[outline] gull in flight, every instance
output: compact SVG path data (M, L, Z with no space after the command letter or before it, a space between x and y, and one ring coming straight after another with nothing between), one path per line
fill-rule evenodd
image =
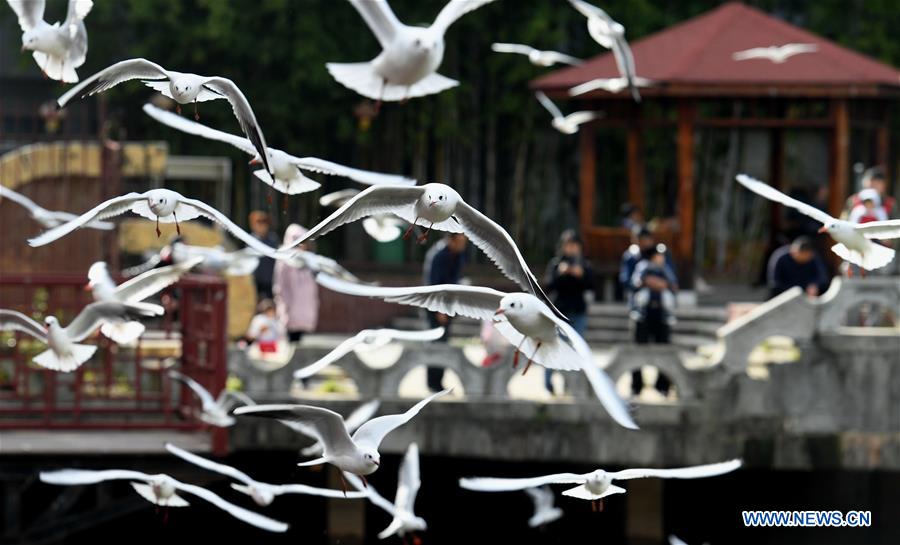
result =
M783 64L791 57L799 54L808 53L812 53L818 51L818 45L809 43L790 43L779 46L757 47L732 53L732 59L736 61L740 61L752 59L766 59L776 64Z
M323 444L323 453L321 457L308 461L299 463L298 466L311 466L330 463L342 471L361 476L365 485L365 476L374 473L380 465L379 447L384 438L395 429L405 424L420 412L423 407L436 398L443 396L450 392L451 388L433 394L420 401L404 413L380 416L367 421L358 428L351 436L348 432L342 416L328 409L306 405L261 405L242 407L235 410L234 415L246 415L293 421L308 425Z
M143 193L131 193L110 199L68 222L48 230L28 241L32 247L42 246L57 240L95 220L116 217L129 211L133 213L151 220L156 220L156 234L160 237L159 223L176 223L176 231L180 234L179 221L183 222L200 217L205 217L219 224L246 245L262 255L276 257L274 249L263 243L239 227L226 216L211 206L199 200L187 198L177 192L167 189L153 189Z
M634 100L639 103L641 98L637 88L635 63L631 49L625 38L625 27L611 18L605 11L582 0L569 0L575 9L587 18L589 33L594 40L603 47L612 50L620 75L627 80L627 85Z
M259 254L248 248L227 253L222 247L211 247L195 246L176 241L172 243L161 251L163 260L170 258L175 263L183 263L198 257L202 258L201 269L213 271L228 276L243 276L253 274L259 263Z
M400 22L386 0L349 0L377 39L383 51L372 61L357 63L327 63L326 67L332 76L344 86L362 95L377 101L397 101L434 94L456 86L459 82L436 73L444 54L444 36L449 26L465 14L494 0L449 0L430 27L409 26Z
M212 504L240 520L256 527L273 532L286 532L288 525L243 508L226 501L207 489L194 485L183 483L165 474L149 474L128 470L97 470L64 469L55 471L45 471L40 473L40 480L45 483L64 486L93 484L113 480L129 480L134 489L141 497L158 506L167 507L184 507L190 504L177 493L181 492L195 496Z
M529 358L526 372L532 361L550 369L584 372L598 398L613 419L626 428L637 429L625 403L616 391L614 384L607 374L594 363L592 352L583 338L564 320L554 314L548 306L535 296L525 293L507 293L484 287L448 284L410 287L384 287L354 284L323 275L318 278L319 284L331 290L350 295L379 298L391 302L414 306L451 316L458 314L483 321L492 320L496 329L516 348L514 366L518 365L519 353L524 352Z
M178 281L180 277L202 261L203 257L198 257L186 262L150 270L117 286L108 271L106 263L101 261L93 264L88 271L88 283L87 288L91 290L94 300L100 302L139 303ZM103 323L100 331L118 344L131 344L145 331L144 325L136 320L124 323L118 322Z
M24 207L29 213L31 217L45 228L51 228L76 218L76 215L65 212L48 210L41 207L25 196L4 186L0 185L0 198L7 199ZM85 225L85 227L103 230L110 230L115 227L113 223L99 221L95 221Z
M462 488L475 491L487 492L513 491L551 484L577 484L579 485L563 492L564 495L594 502L612 494L625 493L624 489L613 484L614 481L642 478L660 478L691 479L717 476L737 470L742 464L741 459L734 459L726 462L672 469L626 469L621 471L611 472L600 469L584 474L562 473L530 478L497 478L483 477L463 478L458 482ZM595 510L602 510L602 503L594 503Z
M365 496L375 505L384 510L393 517L392 521L383 531L378 534L378 539L384 539L397 534L406 542L406 534L413 534L413 545L418 545L422 542L414 534L427 530L427 524L425 520L415 514L414 509L416 497L421 486L418 445L412 442L408 448L401 463L398 476L398 483L393 504L380 495L374 487L367 486L360 478L350 473L345 473L346 479L358 490L366 490Z
M404 232L402 225L402 220L390 214L375 214L362 220L362 225L367 234L378 242L390 242L395 240L401 236ZM324 207L340 207L361 191L354 189L346 189L324 195L319 199L320 205Z
M56 101L61 109L74 97L82 97L105 91L123 82L137 79L176 102L180 114L180 105L194 103L195 119L199 119L196 103L219 99L228 99L243 131L263 163L265 170L271 174L272 170L268 161L266 141L251 106L242 92L231 80L221 77L212 77L166 70L162 66L142 58L136 58L118 62L95 74L74 87Z
M297 249L285 255L279 254L278 259L295 268L302 269L306 268L316 275L323 273L352 282L361 283L361 280L333 259L321 255L313 252L301 249Z
M166 443L165 448L171 453L194 465L224 475L243 484L232 483L231 487L236 490L251 497L258 506L263 507L270 505L276 497L285 494L301 494L319 496L338 499L343 498L357 499L367 497L363 492L350 492L345 495L342 491L315 487L299 484L289 484L279 485L266 483L254 480L245 473L231 466L215 462L182 449L170 443Z
M370 185L383 184L406 185L415 185L416 181L399 175L384 174L348 167L313 157L297 157L271 147L267 149L267 159L273 170L273 175L262 169L254 171L254 175L278 191L287 194L299 194L317 190L321 184L303 175L303 171L346 177L359 183ZM189 120L148 103L143 106L144 112L161 123L180 131L229 144L252 156L250 165L261 164L259 155L254 145L249 139L217 130Z
M534 513L528 522L529 526L533 528L543 526L561 518L564 514L562 510L554 505L554 494L548 485L527 488L523 491L532 499L534 506Z
M381 402L377 399L364 403L351 412L344 422L348 434L352 434L357 429L364 423L372 418L377 411ZM300 450L300 454L307 457L320 457L324 449L322 442L318 438L316 434L315 429L307 424L289 420L285 420L280 422L297 432L315 440L314 444Z
M568 64L573 66L582 64L582 60L559 52L539 50L528 45L507 43L493 43L491 47L494 52L518 54L525 55L533 65L541 67L549 67L558 64Z
M38 365L55 371L70 372L76 369L93 355L97 348L93 345L78 344L105 323L123 323L137 316L157 316L163 314L163 308L157 305L143 303L97 302L88 305L73 319L67 327L62 327L55 316L45 317L43 326L22 313L12 310L0 309L0 331L20 331L48 345L48 349L35 356L32 360Z
M597 78L571 88L568 92L569 96L578 96L599 89L615 94L628 87L628 80L622 76L617 78ZM647 87L651 85L652 81L648 79L640 77L634 77L633 84L637 87Z
M427 226L427 230L418 239L424 241L431 229L455 233L463 233L494 262L505 275L526 290L540 297L550 305L554 312L559 313L552 305L508 232L498 224L464 201L460 195L449 186L437 182L418 186L396 186L384 185L370 187L355 196L293 243L277 250L280 255L293 247L328 233L341 226L371 215L389 213L401 218L410 224L404 237L409 235L415 225Z
M827 233L838 243L831 247L832 251L844 260L868 270L873 270L886 266L894 259L896 251L875 242L871 239L891 239L900 238L900 220L877 221L860 224L855 224L832 217L828 214L810 205L797 200L758 180L744 174L740 174L735 177L740 184L757 194L777 203L793 208L799 212L823 224L818 233Z
M51 79L68 83L77 83L79 79L75 70L85 62L88 45L87 32L83 21L93 7L93 0L69 0L66 19L62 23L58 22L51 25L44 21L45 0L6 0L16 14L22 31L22 51L30 50L34 59L45 75Z
M560 132L564 134L571 135L577 133L580 125L594 120L603 117L603 113L594 111L580 111L564 116L557 106L542 92L538 91L534 94L544 108L554 116L550 124Z
M204 387L191 378L175 370L170 370L168 374L170 378L183 383L197 395L201 402L201 409L198 416L202 421L212 426L225 428L235 425L235 420L229 413L239 402L249 406L255 405L254 401L245 394L241 392L223 389L217 398L213 398L212 394Z
M375 348L386 345L395 340L427 342L439 339L443 336L445 331L442 326L428 330L414 331L407 331L392 329L364 329L354 336L342 342L330 352L315 362L294 372L294 379L299 380L311 377L330 365L338 361L352 351L361 346Z

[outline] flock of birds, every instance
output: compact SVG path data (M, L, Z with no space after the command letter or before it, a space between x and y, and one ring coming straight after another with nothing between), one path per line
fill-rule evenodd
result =
M79 216L45 210L25 197L0 186L0 196L23 206L47 230L27 241L33 248L51 244L80 228L112 229L109 220L129 212L156 222L156 235L161 235L160 223L176 224L204 216L222 227L247 246L238 252L195 247L177 241L169 249L175 264L159 268L152 261L127 282L116 286L103 262L93 265L87 274L94 299L65 328L50 314L42 324L15 310L0 310L0 329L24 332L49 346L33 363L58 372L72 372L92 357L97 347L80 343L97 330L120 345L134 342L145 330L140 320L164 314L164 307L146 301L200 264L228 274L247 274L262 255L315 271L319 284L338 292L490 321L515 348L514 367L522 353L527 360L523 373L534 363L555 370L584 372L602 406L617 423L630 430L639 428L609 377L594 362L590 347L552 304L507 230L467 203L452 187L438 183L420 184L403 176L370 172L311 157L298 157L268 146L255 113L239 87L229 79L174 71L141 58L119 61L75 86L58 99L58 106L136 79L182 105L194 105L206 101L225 99L231 104L244 136L225 133L148 104L144 113L181 132L231 144L251 156L257 178L287 196L317 190L321 185L304 174L310 172L342 176L368 186L363 191L347 190L322 197L321 204L338 208L294 243L271 249L212 206L165 188L111 198ZM404 413L374 417L379 402L366 403L348 418L324 408L307 405L257 405L243 393L224 391L215 397L192 378L173 370L168 377L187 385L202 401L197 417L211 426L232 426L236 416L274 418L317 441L303 453L314 458L299 465L333 464L346 479L342 492L301 485L261 483L240 470L166 444L166 449L183 460L234 479L232 487L263 507L282 494L310 494L336 498L367 498L393 515L393 522L380 536L413 534L426 529L426 522L414 513L415 498L421 484L417 444L411 444L403 458L394 502L384 499L366 480L380 465L379 445L390 432L410 421L432 401L449 393L447 389L421 400ZM297 247L360 219L369 235L381 241L410 236L416 228L424 228L417 240L425 242L431 230L465 234L521 291L507 293L480 286L449 285L382 287L363 283L335 261ZM441 92L459 83L436 72L444 54L444 33L457 18L494 0L450 0L429 28L401 24L385 0L349 0L375 35L382 49L371 62L326 64L330 74L344 86L377 101L399 101ZM615 472L566 473L521 479L465 478L459 484L465 489L487 492L526 490L535 503L531 526L544 525L562 516L547 485L572 484L563 494L592 502L599 511L604 497L625 491L612 482L638 478L699 478L724 474L740 468L740 459L680 469L631 469ZM73 83L88 51L84 20L92 6L91 0L70 0L66 21L50 25L43 21L43 0L7 0L18 16L24 44L47 77ZM126 479L143 498L163 507L187 506L183 494L206 500L237 518L265 530L285 532L287 525L233 504L206 489L167 477L126 470L94 471L67 469L41 473L44 483L78 485ZM817 219L837 242L834 251L843 258L868 269L884 266L894 253L871 239L900 237L900 222L875 222L856 227L792 199L765 184L741 174L737 181L752 191ZM581 0L569 1L587 19L588 32L598 44L613 51L621 77L589 82L570 91L574 96L593 89L626 90L639 102L638 88L651 83L638 77L623 26L596 7ZM296 372L296 379L309 378L360 344L377 345L399 339L427 342L441 337L442 328L427 331L367 330L346 341L323 358ZM493 51L525 55L536 66L581 63L575 57L518 44L495 43ZM544 94L537 97L553 116L553 127L568 135L601 114L592 111L564 115ZM766 57L775 62L815 49L782 46L737 52L734 60Z

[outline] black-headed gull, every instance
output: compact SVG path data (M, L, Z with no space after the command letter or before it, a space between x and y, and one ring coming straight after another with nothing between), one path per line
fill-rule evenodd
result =
M452 233L463 233L494 262L505 275L526 290L542 298L558 313L544 292L509 233L501 226L464 201L460 195L449 186L437 182L414 187L382 185L370 187L355 196L293 243L279 249L278 254L284 254L291 248L328 233L341 226L372 215L390 213L410 223L407 236L417 224L428 228L419 238L423 242L432 228Z
M347 430L348 434L352 434L357 428L367 421L372 418L379 408L381 401L376 399L362 404L355 409L344 419L344 423ZM310 438L316 440L313 444L300 450L300 454L307 457L319 457L322 453L324 448L316 433L315 429L308 425L295 421L285 420L280 422L297 432Z
M198 257L203 258L201 269L215 272L230 276L243 276L252 274L259 265L259 254L248 247L237 251L229 252L220 247L207 247L191 245L176 241L164 248L163 252L176 263L182 263Z
M0 200L7 199L20 205L28 211L31 217L45 228L51 228L77 218L77 215L66 212L56 211L51 211L39 206L30 199L19 193L7 187L0 185ZM93 221L84 227L102 230L111 230L116 226L112 223L100 221Z
M548 485L526 488L524 491L532 500L534 507L534 513L530 518L528 522L529 526L533 528L543 526L561 518L564 514L561 508L554 506L554 494Z
M330 463L343 471L364 477L375 472L380 464L380 456L378 449L384 438L395 429L405 424L420 412L422 408L436 398L443 396L450 392L452 387L433 394L420 401L404 413L380 416L367 421L358 428L351 437L346 428L343 416L325 408L306 405L262 405L239 407L233 414L262 417L299 422L309 426L323 444L323 453L320 458L299 463L298 466L310 466Z
M738 174L735 179L742 185L753 192L770 200L792 208L805 215L810 217L823 224L819 231L821 234L827 232L838 244L831 247L832 251L844 260L868 270L874 270L885 266L891 262L895 255L895 250L878 244L871 239L891 239L900 238L900 220L879 221L857 224L831 217L830 215L810 205L797 200L758 180L744 174Z
M383 346L395 340L424 342L433 341L441 338L445 331L442 326L428 330L408 331L387 328L379 329L364 329L354 336L347 339L342 342L330 352L315 362L299 369L294 372L294 380L301 380L313 376L328 366L336 362L361 345L373 348Z
M245 473L231 466L215 462L180 448L170 443L166 443L165 448L171 453L190 463L208 470L224 475L242 483L243 484L231 483L232 488L251 497L257 505L262 507L270 505L275 497L285 494L299 494L319 496L338 499L343 498L357 499L364 498L365 494L357 492L344 493L343 491L316 487L299 484L287 484L279 485L266 483L254 480Z
M635 63L631 49L625 38L625 30L624 26L612 19L605 11L582 0L569 0L575 9L587 18L588 30L592 38L603 47L612 50L620 75L627 80L629 89L634 100L638 103L641 98L637 88Z
M0 309L0 331L19 331L47 344L49 348L34 357L33 361L40 366L56 371L69 372L76 369L93 355L97 348L93 345L78 344L105 323L120 323L128 321L138 316L157 316L163 313L163 307L145 303L97 302L86 306L65 328L61 326L55 316L45 316L44 326L18 311Z
M491 320L496 328L516 349L514 365L518 364L519 352L523 352L529 359L526 372L532 361L550 369L584 372L598 398L612 418L626 428L637 429L625 403L616 391L615 386L605 372L595 365L591 350L583 338L563 319L554 314L548 306L535 296L525 293L507 293L484 287L451 284L408 287L382 287L350 283L321 274L317 279L320 285L337 292L350 295L379 298L389 302L415 306L450 316L461 315L484 321Z
M818 45L810 43L788 43L780 46L772 46L751 48L746 50L739 51L732 54L732 60L739 61L754 59L765 59L777 64L785 63L791 57L800 54L818 52Z
M525 55L533 65L543 67L549 67L558 64L580 65L583 61L575 57L554 51L544 50L539 50L530 46L522 44L502 43L493 43L491 47L494 52L518 54Z
M6 0L16 14L22 31L22 51L30 50L35 61L48 78L73 84L79 80L75 70L85 62L88 45L87 32L83 21L93 7L93 0L69 0L66 19L62 23L58 22L51 25L44 21L45 0Z
M201 402L201 409L198 416L202 421L213 426L225 428L235 424L235 420L229 413L239 402L248 405L255 405L255 402L244 393L225 389L220 392L217 398L213 398L212 394L207 389L191 378L175 370L170 370L168 374L170 378L181 382L187 386L197 395Z
M332 76L344 86L366 97L380 101L398 101L437 93L456 86L459 82L435 73L442 61L444 52L444 35L449 26L463 15L494 0L449 0L430 27L407 26L399 21L386 0L350 0L378 40L382 48L381 52L373 61L357 63L327 63L326 67Z
M262 255L274 256L274 250L239 227L226 216L211 206L199 200L187 198L177 192L167 189L154 189L141 193L131 193L110 199L98 205L75 219L46 231L28 241L32 247L42 246L55 241L97 219L106 219L118 216L128 211L156 222L157 237L161 235L159 223L176 223L176 231L180 234L178 223L201 217L205 217L219 224L246 245Z
M596 90L601 89L614 94L626 89L629 83L628 79L621 77L616 78L597 78L578 85L568 90L569 96L576 96ZM648 79L640 77L635 77L632 81L633 85L637 87L647 87L651 85L652 81Z
M401 185L415 185L417 181L398 175L385 174L348 167L336 163L313 157L297 157L280 150L267 147L268 160L273 170L274 177L264 170L254 170L254 175L278 191L287 194L299 194L316 190L320 187L319 183L305 176L302 171L326 174L332 176L341 176L366 185L388 184ZM144 112L161 123L180 131L229 144L252 156L251 164L260 164L260 157L253 144L249 139L214 129L172 113L148 103L143 106Z
M283 254L279 254L278 259L292 267L300 269L308 269L313 273L317 275L322 273L343 279L347 281L361 283L361 280L341 265L332 259L310 251L299 249Z
M54 471L45 471L40 473L40 480L45 483L64 486L93 484L113 480L127 480L141 497L156 505L164 507L184 507L190 504L177 493L186 493L207 501L238 519L255 527L274 532L283 532L287 530L288 525L230 503L207 489L194 485L183 483L165 474L147 474L142 472L127 470L96 470L65 469Z
M499 478L483 477L463 478L458 482L462 488L475 491L487 492L513 491L551 484L577 484L579 485L561 493L564 495L587 500L596 501L613 494L624 493L626 490L611 483L615 481L642 478L660 478L691 479L717 476L737 470L742 464L741 459L734 459L726 462L669 469L627 469L614 472L610 472L600 469L585 474L563 473L530 478Z
M390 214L376 214L362 219L362 225L367 234L379 242L390 242L399 238L403 233L402 220ZM319 200L320 205L324 207L338 207L342 206L352 198L357 195L360 191L356 189L346 189L323 195Z
M108 271L107 264L101 261L93 264L88 271L88 286L95 301L102 302L138 303L175 283L186 273L202 261L203 257L198 257L186 262L150 270L117 286ZM131 344L145 331L144 325L136 320L124 323L118 322L104 323L101 327L101 332L118 344Z
M417 495L421 485L418 445L412 442L408 447L400 466L398 476L398 483L393 504L378 493L374 487L369 486L356 476L350 473L343 474L357 490L366 490L366 496L375 505L381 508L393 517L391 523L377 535L379 539L385 539L394 535L400 536L405 542L407 534L426 531L428 526L425 520L415 514L414 509ZM412 543L420 543L415 538Z
M250 104L240 89L229 78L204 76L167 70L158 64L142 58L135 58L118 62L104 69L72 88L56 101L61 109L74 97L82 97L105 91L121 83L136 79L175 101L180 105L193 103L195 107L195 118L200 118L196 111L196 103L219 99L227 99L231 105L235 115L246 137L251 141L267 172L273 173L265 152L267 148L265 138Z
M542 92L539 91L534 94L538 100L553 117L551 125L560 132L564 134L571 135L578 132L580 125L594 120L603 117L604 113L595 111L580 111L564 116L557 106Z

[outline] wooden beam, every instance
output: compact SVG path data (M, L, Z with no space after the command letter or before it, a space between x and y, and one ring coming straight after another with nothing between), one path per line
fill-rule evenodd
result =
M828 211L833 217L838 217L842 210L849 191L848 185L849 157L849 114L848 103L846 99L834 99L831 103L832 123L831 156L831 168L829 188Z
M579 133L580 177L579 224L581 233L587 232L594 222L594 214L596 183L596 163L595 128L593 122L581 126Z
M628 198L630 203L638 207L646 214L645 205L645 191L644 166L642 150L642 143L641 132L639 124L635 123L628 126L626 136L627 160Z
M678 104L677 155L678 190L678 217L680 230L677 243L677 256L682 265L682 270L691 271L690 262L694 256L695 206L694 193L694 130L695 102L687 100L681 100ZM684 277L684 283L689 284L690 280Z

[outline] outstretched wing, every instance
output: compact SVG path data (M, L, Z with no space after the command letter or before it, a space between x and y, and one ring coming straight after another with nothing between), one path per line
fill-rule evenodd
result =
M493 43L491 47L492 51L503 53L510 53L528 55L536 49L533 47L521 44L503 43Z
M190 463L203 468L229 477L247 484L252 484L257 482L243 472L231 466L215 462L180 448L171 443L166 443L165 447L169 452Z
M309 426L323 445L326 456L333 453L338 454L354 452L355 446L345 426L343 418L339 414L324 408L305 405L275 404L277 405L264 405L246 406L238 408L234 411L234 415L243 415L270 418L282 421L297 422Z
M105 323L120 323L141 316L154 316L163 313L163 308L156 305L145 304L141 305L129 304L113 301L97 302L87 305L64 329L68 338L72 341L77 342L84 339Z
M394 504L385 498L370 484L365 483L356 475L347 472L343 472L344 478L356 489L363 492L368 499L375 505L381 508L393 517L397 515L397 509Z
M734 459L726 462L679 468L667 469L652 469L648 468L632 469L628 469L616 472L610 472L609 475L613 480L626 480L640 478L669 478L686 479L710 477L720 475L734 471L741 467L742 463L742 459Z
M14 202L27 209L32 216L34 216L43 212L49 212L44 209L25 196L13 190L2 185L0 185L0 197Z
M39 477L41 481L48 484L63 485L79 485L94 484L105 481L112 480L128 480L145 481L149 480L151 476L145 473L128 470L96 470L64 469L62 470L40 472Z
M878 221L855 225L855 229L868 239L891 239L900 238L900 220L888 220L884 221Z
M299 494L317 496L338 499L361 499L367 496L364 492L345 492L338 490L310 486L302 484L283 484L281 485L269 485L279 494Z
M387 174L349 167L325 160L313 157L307 157L299 158L291 156L293 163L301 169L336 176L342 176L366 185L407 185L412 186L416 185L416 180L399 175Z
M578 111L570 114L565 118L567 122L570 122L576 125L580 125L602 117L602 113L593 111Z
M148 115L163 124L183 132L201 137L226 143L231 145L252 156L257 154L257 150L249 139L214 129L157 107L147 102L143 107L143 111Z
M35 237L28 240L29 245L33 247L43 246L60 238L96 220L106 219L120 215L128 211L138 202L146 198L142 194L136 193L129 194L108 200L85 213L70 221L47 230Z
M154 295L165 288L177 282L182 276L204 260L203 256L197 256L187 261L151 270L129 280L120 285L116 289L116 295L120 301L132 303L141 301Z
M534 506L535 513L548 509L553 507L554 501L554 496L552 490L546 485L542 486L527 488L523 491L532 499Z
M747 60L757 58L770 58L770 50L766 47L757 47L732 53L732 59L738 61Z
M501 478L479 477L461 478L459 482L460 487L465 489L482 492L497 492L522 490L550 484L561 484L584 483L589 474L561 473L529 478Z
M735 179L742 185L753 192L770 200L795 209L799 212L812 218L826 225L833 224L836 220L828 214L810 205L795 199L760 181L744 174L738 174Z
M435 399L445 395L453 389L449 388L433 394L420 401L404 413L377 417L367 421L359 427L353 435L353 441L362 446L368 446L377 450L383 440L390 432L406 423L419 413L423 407Z
M494 1L495 0L450 0L440 12L431 27L439 32L443 35L449 27L452 24L465 14Z
M551 114L555 118L562 118L564 117L562 113L556 105L555 105L543 92L539 91L534 94L539 101Z
M386 0L350 0L350 2L370 28L382 47L386 48L391 44L398 29L403 26L394 13Z
M36 26L40 22L44 20L45 0L6 0L9 5L17 15L19 25L23 32L27 32Z
M395 496L395 505L413 514L417 494L421 486L420 470L419 463L419 453L417 444L413 442L409 446L400 465L397 490Z
M69 0L67 15L65 22L66 25L73 24L77 24L78 21L82 21L89 13L93 7L93 0Z
M159 65L142 58L137 58L118 62L84 80L60 97L57 101L60 108L64 107L72 98L95 94L106 90L124 82L136 79L157 80L170 79L167 71Z
M554 51L544 51L544 57L554 64L566 64L574 66L583 64L583 60L569 55Z
M205 410L216 406L216 402L212 395L208 390L193 379L175 370L170 370L167 375L172 379L180 381L187 386L200 398L202 406Z
M369 420L377 411L380 405L380 400L375 399L361 405L351 413L345 420L345 426L350 434L352 433L357 429L365 422Z
M323 357L309 365L301 368L294 372L294 380L301 380L313 376L322 370L338 361L353 350L354 347L363 342L363 338L359 334L345 340Z
M804 53L810 53L818 51L818 47L817 44L811 43L790 43L784 45L780 48L782 56L785 59L791 56Z
M0 331L19 331L29 335L43 342L47 342L47 333L45 328L37 322L20 312L12 310L0 309Z
M183 198L179 201L184 205L192 207L200 214L220 224L233 235L247 246L263 255L271 257L275 257L275 249L268 246L242 229L234 223L226 216L213 207L199 200L187 198Z
M272 174L272 169L269 165L265 138L249 103L243 93L231 80L220 77L211 77L204 81L203 85L215 92L226 97L231 104L235 115L245 135L249 139L260 158L267 172Z
M209 490L201 487L180 482L176 482L176 488L182 491L198 497L208 502L225 511L234 517L256 527L273 532L285 532L289 526L286 523L280 522L251 511L228 502Z

